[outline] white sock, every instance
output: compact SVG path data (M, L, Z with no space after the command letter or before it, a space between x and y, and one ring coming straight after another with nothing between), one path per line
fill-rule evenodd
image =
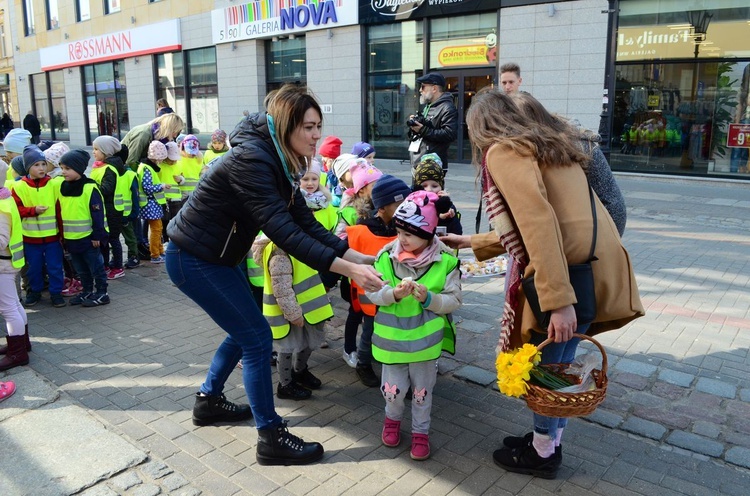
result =
M534 448L538 454L541 458L548 458L555 454L555 440L551 438L546 434L541 434L534 431L532 444Z
M563 432L563 428L558 428L558 429L556 432L555 443L555 447L557 447L561 445L561 439Z

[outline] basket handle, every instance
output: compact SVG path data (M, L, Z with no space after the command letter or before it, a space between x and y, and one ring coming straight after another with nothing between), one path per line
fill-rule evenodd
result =
M574 333L572 338L579 338L584 340L588 340L598 347L602 355L602 373L606 375L607 371L608 363L607 355L602 345L596 340L592 337L588 336L584 334ZM541 350L546 345L554 342L554 338L548 338L541 343L536 349Z

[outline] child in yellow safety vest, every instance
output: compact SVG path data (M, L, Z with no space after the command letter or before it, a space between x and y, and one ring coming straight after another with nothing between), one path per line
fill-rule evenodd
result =
M277 366L279 381L277 388L277 396L281 399L303 400L311 397L311 391L321 387L321 381L309 371L308 361L312 351L320 347L324 340L324 322L333 316L333 311L317 271L288 255L264 236L259 236L253 244L252 249L254 260L264 270L263 315L268 321L273 334L273 348L278 353Z
M17 205L22 222L24 247L29 285L25 302L25 306L33 306L41 300L41 293L44 287L44 269L48 277L50 299L53 306L62 307L66 305L62 292L64 283L63 262L63 254L57 220L59 209L58 199L59 191L46 173L46 157L36 145L28 145L24 148L23 159L26 174L13 187L12 193Z
M15 282L17 274L24 264L22 227L19 213L9 189L0 186L0 311L6 323L7 331L7 345L0 347L0 370L7 370L14 367L27 364L29 360L28 356L31 346L28 334L28 320L24 309L19 300ZM8 165L0 160L0 177L6 177Z
M433 192L417 191L408 196L395 212L393 221L398 232L396 240L386 246L377 256L375 267L387 283L380 291L365 293L377 307L372 344L373 357L383 364L381 389L385 402L385 420L381 438L384 445L394 447L400 444L400 426L405 407L404 400L408 389L412 392L411 408L412 430L411 459L424 460L430 456L429 434L433 393L437 375L437 361L442 351L455 353L455 328L449 315L461 305L461 288L459 263L452 251L435 236L438 219L435 203L439 198Z
M203 167L201 171L201 175L207 171L211 167L213 162L228 152L230 148L228 142L226 132L220 129L216 129L211 136L211 140L206 151L203 155L202 161Z
M107 227L103 197L95 182L84 174L90 159L89 154L83 150L71 150L62 156L60 160L64 181L60 188L60 203L63 237L66 249L70 253L73 264L81 280L83 288L81 293L71 298L70 304L86 307L94 307L109 304L110 298L107 292L108 286L104 260L100 248L102 244L107 243Z
M184 178L184 182L179 187L184 201L195 189L199 180L201 172L203 168L202 155L200 149L200 143L197 137L193 135L188 135L178 144L182 155L179 162Z
M164 263L164 247L162 241L162 226L163 208L166 204L165 191L171 190L171 185L162 183L158 174L161 169L160 165L168 156L166 146L158 141L152 141L149 147L146 160L140 164L138 168L140 217L148 222L149 232L149 247L151 259L151 263L158 264Z
M111 136L103 135L96 138L93 143L94 164L89 177L96 182L104 201L106 218L109 231L108 242L100 245L108 280L120 278L126 274L123 265L123 251L120 239L122 228L125 196L130 194L129 186L125 180L120 180L122 171L124 173L125 166L121 159L116 155L121 149L121 141Z
M160 165L159 176L163 184L169 184L171 189L165 190L166 208L165 215L162 220L164 229L164 236L166 241L168 241L166 234L166 226L170 220L176 216L183 204L182 194L180 188L185 182L185 178L182 171L181 156L178 145L174 142L169 142L165 144L167 151L167 158Z
M357 225L347 227L348 242L351 249L373 257L386 245L396 239L396 231L392 221L394 212L411 192L409 186L402 180L390 175L384 175L376 181L371 193L373 207L377 211L373 217L359 220ZM366 298L364 290L352 281L350 295L351 309L362 316L362 331L358 346L356 340L358 323L345 325L343 358L346 363L355 368L360 381L368 387L379 387L380 380L372 369L372 337L376 307Z

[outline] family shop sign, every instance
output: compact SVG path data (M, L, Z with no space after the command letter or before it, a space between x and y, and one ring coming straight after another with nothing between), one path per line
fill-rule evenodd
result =
M46 71L144 55L179 50L181 49L180 25L178 18L168 21L123 31L97 36L40 49L41 69Z

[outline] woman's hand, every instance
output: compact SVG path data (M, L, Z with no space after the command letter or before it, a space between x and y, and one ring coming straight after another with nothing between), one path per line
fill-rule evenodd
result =
M577 329L577 320L573 304L551 311L550 323L547 330L548 338L554 339L555 344L569 341Z
M365 255L357 251L352 249L348 249L343 256L344 260L357 264L374 265L375 261L375 257L373 256Z
M331 265L330 270L337 273L350 278L358 285L366 291L373 292L380 290L385 283L381 278L381 276L372 266L353 263L337 257ZM348 250L363 257L364 255L352 250Z
M461 235L448 233L439 237L440 241L442 242L451 248L456 249L467 248L471 248L471 235Z

